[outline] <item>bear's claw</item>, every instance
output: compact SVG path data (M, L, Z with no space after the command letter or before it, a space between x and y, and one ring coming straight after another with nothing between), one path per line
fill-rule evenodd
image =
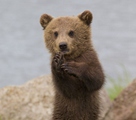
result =
M61 65L61 67L64 71L65 72L70 75L76 77L75 71L76 71L72 66L71 67L69 63L65 63Z

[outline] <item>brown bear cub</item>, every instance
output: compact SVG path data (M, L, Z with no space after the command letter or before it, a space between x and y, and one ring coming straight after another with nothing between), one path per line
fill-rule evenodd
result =
M92 44L91 39L90 25L92 21L92 15L90 11L84 11L83 13L77 16L66 17L62 17L54 18L47 14L43 14L40 19L40 22L44 30L44 36L46 45L49 50L51 54L51 67L53 80L55 88L55 100L54 107L53 116L52 120L98 120L100 110L99 109L100 98L99 97L99 92L104 82L104 74L96 53L94 49Z

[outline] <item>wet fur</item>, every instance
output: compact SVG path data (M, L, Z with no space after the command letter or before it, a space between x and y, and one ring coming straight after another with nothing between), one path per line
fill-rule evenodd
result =
M73 60L66 60L64 55L60 53L55 55L53 59L52 60L52 68L53 78L56 90L55 106L54 111L53 120L97 120L99 115L99 90L103 84L104 80L103 72L96 55L94 50L89 50L84 53L75 59Z

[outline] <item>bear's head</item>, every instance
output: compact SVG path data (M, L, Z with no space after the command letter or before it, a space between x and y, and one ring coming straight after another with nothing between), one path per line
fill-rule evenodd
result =
M90 34L90 26L92 19L92 15L90 11L84 11L84 12L77 16L73 16L63 17L54 18L51 16L47 14L43 14L40 19L41 26L43 27L44 31L44 36L46 45L49 50L52 54L53 55L59 52L63 52L66 57L69 58L73 58L77 57L85 51L91 48Z

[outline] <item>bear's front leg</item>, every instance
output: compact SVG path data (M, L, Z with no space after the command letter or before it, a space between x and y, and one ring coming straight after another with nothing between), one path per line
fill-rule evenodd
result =
M88 67L86 63L80 62L82 63L78 63L74 61L70 62L66 62L61 65L61 67L64 71L65 72L68 74L76 77L79 78L83 75L81 74L85 74L83 73L87 70L87 66Z

